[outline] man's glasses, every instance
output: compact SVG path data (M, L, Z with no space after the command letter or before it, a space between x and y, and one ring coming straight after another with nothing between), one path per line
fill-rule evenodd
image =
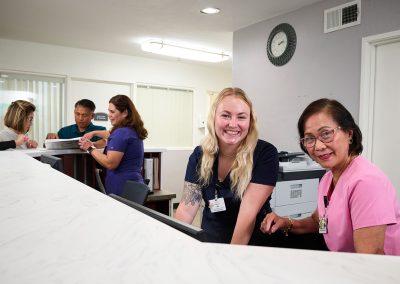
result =
M322 131L318 137L308 136L305 137L300 139L300 141L304 147L309 148L311 148L315 146L316 142L317 139L324 143L329 143L333 141L335 132L338 130L340 130L342 128L339 126L333 129L327 129Z

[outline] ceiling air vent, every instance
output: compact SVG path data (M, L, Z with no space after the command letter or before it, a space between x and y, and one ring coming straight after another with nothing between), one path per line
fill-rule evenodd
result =
M361 0L356 0L358 1L354 1L332 8L328 9L324 11L324 33L327 33L345 28L352 26L357 25L361 23Z

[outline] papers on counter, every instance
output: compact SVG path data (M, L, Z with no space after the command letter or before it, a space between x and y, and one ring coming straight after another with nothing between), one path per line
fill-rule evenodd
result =
M80 138L78 137L79 138L65 139L46 139L45 141L45 145L46 149L52 150L67 149L79 149L79 145L78 143Z
M313 161L297 161L295 162L279 162L279 171L282 172L302 171L320 170L324 170L319 164Z

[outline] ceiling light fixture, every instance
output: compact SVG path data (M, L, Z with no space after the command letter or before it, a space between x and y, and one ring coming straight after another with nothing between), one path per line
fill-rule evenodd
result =
M216 14L220 12L220 9L211 7L208 7L203 9L199 12L206 14Z
M230 54L224 52L214 51L196 47L192 47L171 42L160 40L155 39L151 39L142 43L141 47L143 51L179 58L199 61L210 62L220 62L229 59Z

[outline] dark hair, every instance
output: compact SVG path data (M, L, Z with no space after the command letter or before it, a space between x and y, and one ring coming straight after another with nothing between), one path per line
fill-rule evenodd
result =
M123 112L126 110L128 114L127 117L122 120L119 125L114 126L111 131L111 134L116 128L123 127L130 127L136 130L140 139L143 140L147 137L148 133L146 129L144 128L144 124L142 120L140 115L136 109L133 103L129 97L125 95L116 95L109 100L109 103L111 103L115 106L118 111Z
M93 101L86 99L82 99L78 101L77 101L75 105L75 109L77 106L81 106L89 109L93 112L95 111L96 107Z
M8 108L4 118L4 122L5 126L17 131L19 133L24 133L24 125L25 121L29 115L29 114L34 112L36 108L31 102L23 100L15 100L17 101L12 102L10 106Z
M354 120L351 114L342 104L335 100L331 100L326 98L323 98L315 101L308 105L300 117L298 121L298 130L300 138L304 138L304 125L307 120L313 115L324 111L332 116L333 120L340 126L342 130L347 131L353 131L352 142L349 146L349 155L353 154L360 155L363 149L362 142L362 134L360 129ZM300 147L304 152L308 153L307 149L306 149L302 143L300 143Z

